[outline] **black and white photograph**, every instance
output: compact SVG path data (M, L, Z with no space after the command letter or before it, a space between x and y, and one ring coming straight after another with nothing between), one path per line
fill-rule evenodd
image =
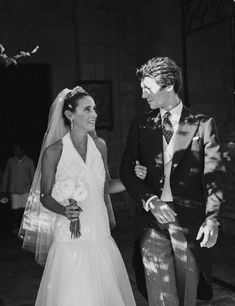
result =
M235 306L235 0L10 0L0 0L0 262L0 306Z

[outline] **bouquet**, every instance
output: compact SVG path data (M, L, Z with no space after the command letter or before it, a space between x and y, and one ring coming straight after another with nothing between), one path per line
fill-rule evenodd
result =
M86 199L88 193L84 183L80 180L76 180L76 183L73 179L69 179L67 180L61 181L57 181L53 189L53 193L52 195L57 201L62 202L66 200L68 200L70 204L74 204L76 202L79 214L83 211L81 207L77 205ZM81 229L80 220L79 216L76 220L71 220L70 225L71 238L77 238L81 236Z

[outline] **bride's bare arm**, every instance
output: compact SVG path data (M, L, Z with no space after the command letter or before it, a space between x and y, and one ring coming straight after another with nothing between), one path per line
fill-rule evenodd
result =
M121 192L125 190L125 188L120 179L111 179L108 167L107 160L107 147L105 142L102 138L96 137L94 138L93 138L97 147L99 150L102 156L105 168L106 173L105 188L105 192L106 194L117 193Z
M76 203L71 204L66 206L66 207L57 202L51 195L53 186L55 179L55 175L57 166L61 156L62 150L62 143L63 142L59 141L52 145L45 150L43 154L41 168L41 194L40 199L43 206L49 210L55 213L65 216L70 220L77 218L79 214Z
M55 179L56 168L60 158L62 150L62 143L61 141L52 145L45 150L42 157L41 170L41 192L40 199L43 206L48 209L58 214L65 215L65 207L57 202L51 195L52 190Z
M103 159L106 172L105 191L106 194L120 193L126 190L124 185L123 184L120 179L111 179L109 172L107 161L107 147L105 141L101 138L91 135L92 136L95 143L101 154ZM134 171L135 171L136 176L142 180L144 180L146 176L147 172L147 168L143 166L137 161L136 164Z
M111 179L110 183L109 183L107 192L111 194L116 193L122 192L126 190L120 179Z

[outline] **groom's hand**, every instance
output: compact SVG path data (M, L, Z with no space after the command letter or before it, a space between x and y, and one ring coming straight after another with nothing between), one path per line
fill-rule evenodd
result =
M212 247L216 244L218 236L218 222L217 222L213 220L206 220L202 225L199 230L197 235L196 240L200 240L203 237L202 241L200 242L200 246L203 247L211 248Z
M150 202L149 206L152 213L159 223L163 224L173 222L175 221L175 217L177 214L171 209L169 205L159 199L154 199Z

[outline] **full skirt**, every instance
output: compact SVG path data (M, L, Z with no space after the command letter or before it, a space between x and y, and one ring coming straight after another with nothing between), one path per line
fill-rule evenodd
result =
M112 237L91 240L75 239L68 241L54 241L49 252L46 264L42 278L35 306L132 306L136 305L134 299L127 273L120 253Z

